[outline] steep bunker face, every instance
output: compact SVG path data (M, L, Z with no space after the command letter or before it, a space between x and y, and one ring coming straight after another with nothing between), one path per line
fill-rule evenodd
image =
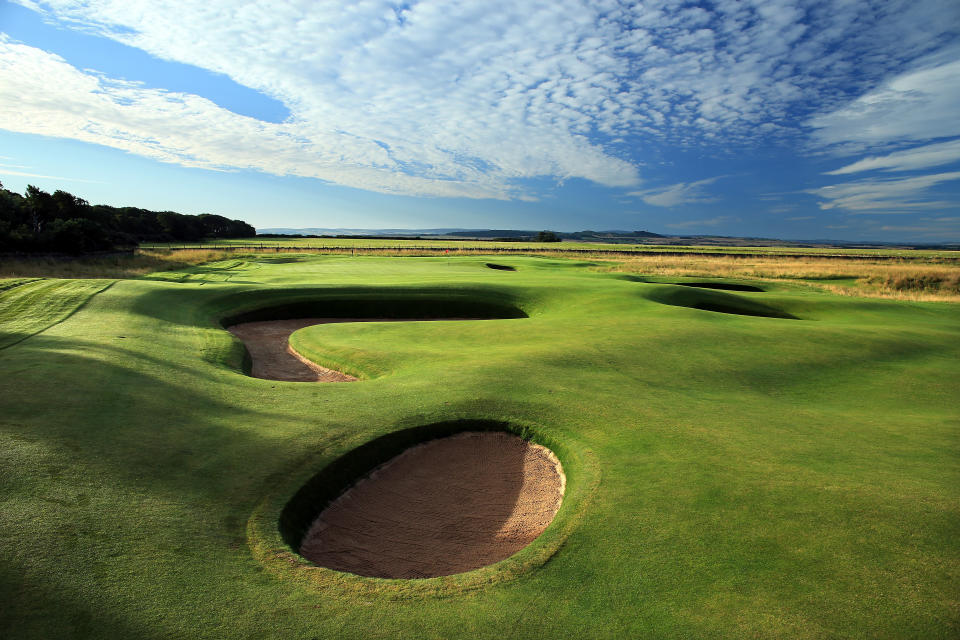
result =
M355 295L351 297L305 300L253 309L221 319L221 325L241 341L246 348L250 366L248 373L253 377L290 382L351 382L358 378L319 365L303 357L290 346L289 339L293 332L306 327L324 323L406 321L510 319L528 317L521 309L507 302L483 300L469 293L450 292L443 297L417 295Z
M330 502L310 523L299 542L299 553L319 566L363 576L386 578L425 578L462 573L501 561L528 545L546 529L559 509L565 488L565 477L559 461L549 449L502 431L466 431L416 444L375 468ZM309 484L288 506L287 521L296 520L308 498Z
M748 316L787 319L799 319L787 312L769 305L761 303L755 300L724 292L684 286L664 285L659 285L644 292L643 296L652 301L671 306L683 307L726 314Z
M755 292L764 292L765 290L759 287L745 284L724 282L675 282L671 283L667 283L681 286L730 291Z
M341 372L323 367L301 356L289 345L289 338L294 331L318 324L341 321L319 318L302 318L296 319L240 323L227 328L231 333L243 342L250 357L250 375L257 378L293 382L356 382L357 378Z

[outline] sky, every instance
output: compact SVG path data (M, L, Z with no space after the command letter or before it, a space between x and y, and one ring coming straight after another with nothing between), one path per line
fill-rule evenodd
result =
M94 203L224 215L264 228L469 228L647 230L660 233L927 243L960 241L960 3L955 0L717 0L713 2L584 0L265 1L217 0L0 0L0 179L6 189L64 189Z

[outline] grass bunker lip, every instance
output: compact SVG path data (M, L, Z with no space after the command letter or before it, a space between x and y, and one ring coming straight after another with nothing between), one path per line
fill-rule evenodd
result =
M643 293L644 297L655 302L671 306L683 307L725 314L795 320L800 319L792 314L769 305L750 299L724 292L683 286L665 285L658 285Z
M511 300L494 297L497 292L478 290L389 290L363 289L330 291L301 289L284 291L255 290L236 297L231 301L237 310L221 315L219 322L224 328L246 322L305 318L362 319L371 321L396 319L417 320L470 318L483 319L508 319L529 317Z
M672 282L666 284L671 284L681 286L729 291L752 292L765 292L765 289L756 286L736 283L720 282Z
M220 318L220 325L241 341L245 348L243 371L250 376L263 379L293 382L351 382L357 378L315 363L299 354L289 344L290 335L296 330L318 324L352 322L513 319L529 317L519 308L501 300L485 300L466 292L453 291L445 297L418 294L370 293L339 297L327 296L283 302L265 303Z
M305 558L321 566L362 576L386 578L425 578L456 574L490 565L507 558L532 542L547 528L559 508L567 483L561 463L550 449L518 436L508 423L461 420L397 431L368 442L329 464L303 486L286 505L280 515L280 533L291 548Z
M630 275L623 275L619 277L624 280L646 284L670 285L712 290L760 293L768 291L760 286L755 285L735 282L694 280L684 281L670 281L657 278L652 279L644 276Z

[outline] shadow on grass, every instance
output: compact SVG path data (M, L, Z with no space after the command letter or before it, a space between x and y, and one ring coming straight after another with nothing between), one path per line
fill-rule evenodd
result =
M719 290L749 292L764 292L767 290L758 286L732 282L718 281L669 281L657 279L653 279L641 276L623 275L621 279L633 282L638 282L648 284L660 284Z
M170 637L144 625L134 625L103 610L94 601L93 594L73 592L60 585L40 584L29 578L29 569L12 561L3 560L0 564L0 594L4 594L3 602L0 606L0 636L7 640L47 638L137 638L148 640Z
M763 303L724 292L669 285L652 286L641 294L646 298L657 303L673 306L682 307L727 314L784 319L799 319L797 316Z
M735 283L715 282L672 282L673 285L690 287L732 291L751 292L764 292L765 290L756 286Z
M38 336L19 348L16 357L0 361L5 401L0 404L9 421L4 429L32 440L48 440L71 449L71 465L80 465L91 473L142 487L159 488L173 495L191 495L237 503L236 478L216 470L268 466L277 459L277 440L260 431L261 426L300 423L302 419L278 412L249 408L231 400L231 394L241 394L247 390L209 379L201 366L193 369L121 347L78 340Z
M332 502L357 481L379 466L417 444L467 431L513 432L509 423L484 420L460 420L432 424L404 429L384 435L353 449L331 462L310 479L291 499L281 513L280 529L283 539L295 551L299 550L304 536L318 515ZM510 508L495 525L490 522L485 522L491 533L495 533L513 511L515 501L510 501ZM517 467L516 476L522 477L522 467ZM517 485L514 500L521 487Z
M288 287L280 288L259 286L236 291L160 289L146 292L136 299L133 310L141 314L176 324L198 326L225 326L241 322L309 317L386 319L398 318L413 319L450 319L460 317L483 318L528 318L518 295L498 287Z

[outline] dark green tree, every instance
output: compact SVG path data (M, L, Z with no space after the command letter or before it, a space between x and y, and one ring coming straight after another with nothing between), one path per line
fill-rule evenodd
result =
M23 196L4 189L0 182L0 252L34 252L43 251L75 254L135 246L142 241L199 241L206 237L251 237L257 235L254 227L240 220L233 220L214 214L188 215L170 211L157 212L131 207L117 208L105 205L91 205L84 199L62 190L50 194L33 185L28 186Z
M535 242L559 242L562 240L554 231L544 231L538 232L535 238Z

